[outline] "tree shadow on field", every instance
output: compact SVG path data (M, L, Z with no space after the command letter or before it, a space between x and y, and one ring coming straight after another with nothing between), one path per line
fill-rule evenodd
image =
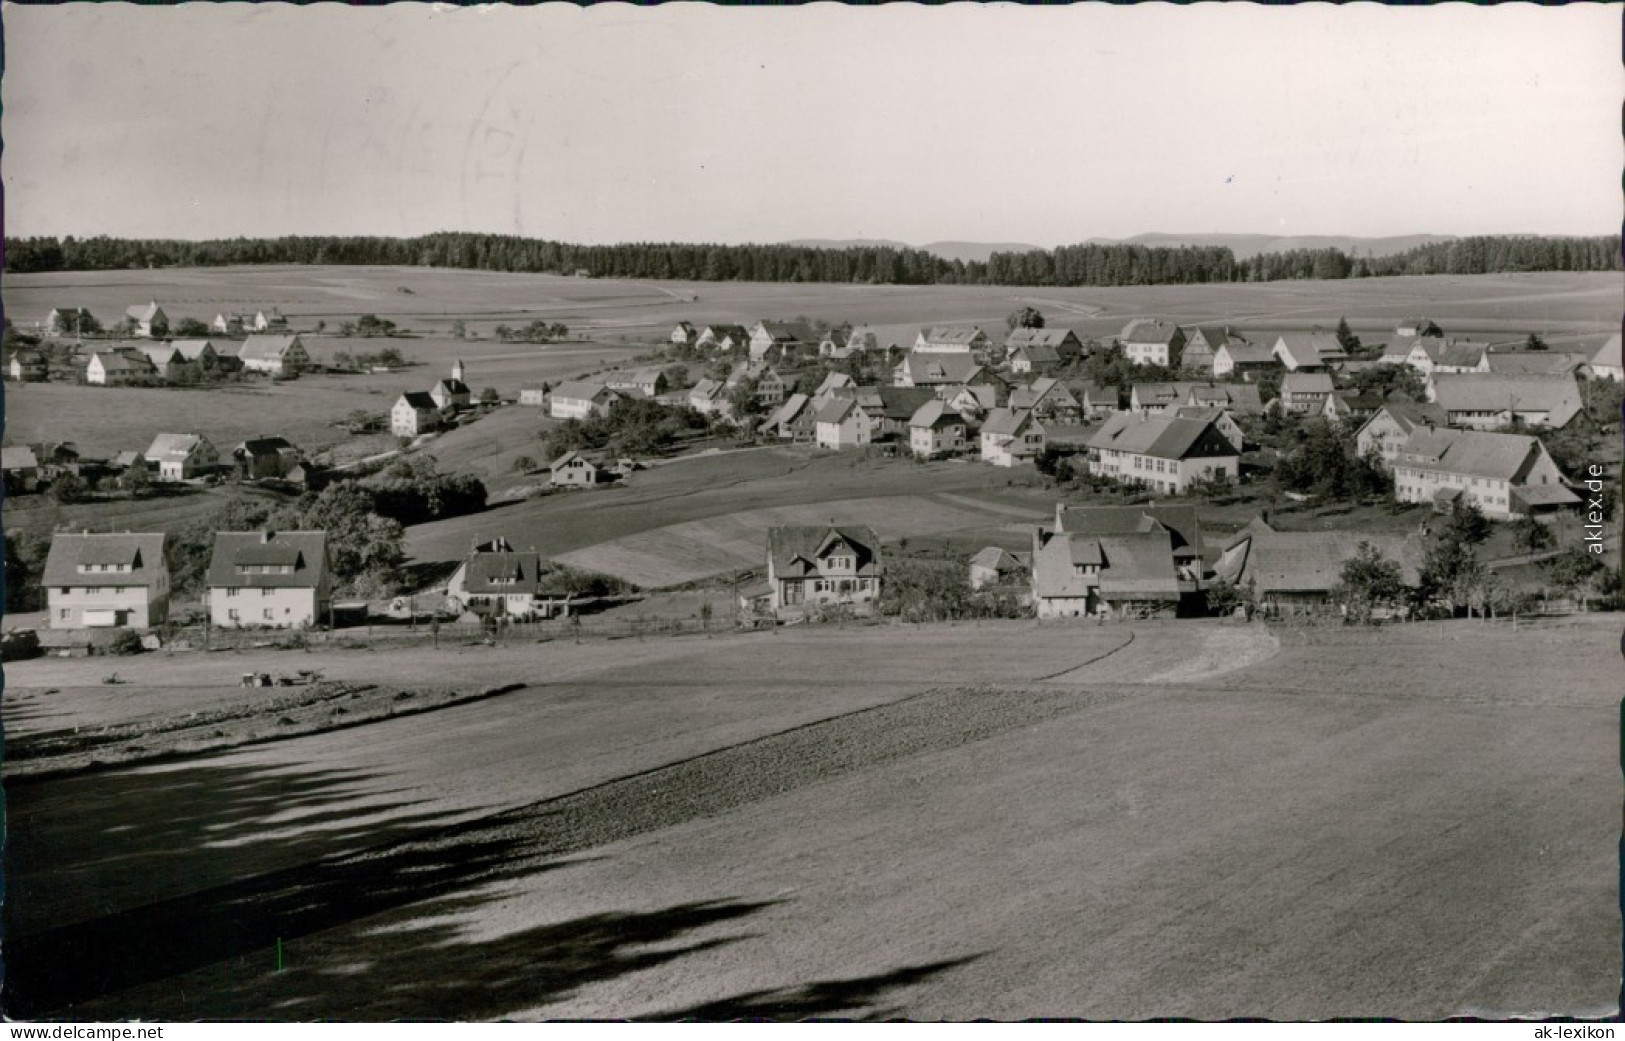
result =
M846 979L822 980L802 985L754 991L640 1019L653 1022L699 1021L799 1021L837 1018L844 1021L876 1022L898 1017L899 1011L895 1006L875 1007L878 1002L899 989L916 985L954 968L971 963L983 955L979 954L897 969L884 973Z

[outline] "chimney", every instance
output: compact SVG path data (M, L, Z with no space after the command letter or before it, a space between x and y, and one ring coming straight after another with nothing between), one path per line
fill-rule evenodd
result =
M272 532L263 529L260 533L260 538L259 540L261 544L268 544L272 538Z
M1060 532L1064 527L1064 515L1067 508L1065 502L1057 502L1055 510L1055 529Z

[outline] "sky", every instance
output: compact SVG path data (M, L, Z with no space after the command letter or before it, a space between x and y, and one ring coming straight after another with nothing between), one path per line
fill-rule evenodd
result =
M445 230L507 233L585 243L632 241L767 242L816 237L1023 242L1046 246L1149 232L1377 235L1515 233L1605 235L1621 228L1621 8L1602 5L1397 8L1374 5L1020 6L725 8L702 4L505 7L76 3L4 7L5 67L0 90L5 233L185 238L295 234L412 235Z

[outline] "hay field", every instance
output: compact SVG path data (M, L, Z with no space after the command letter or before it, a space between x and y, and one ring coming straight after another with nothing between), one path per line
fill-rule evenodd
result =
M1619 982L1616 622L1605 617L1517 631L1479 623L1428 623L1395 630L1282 634L1208 623L1124 626L1001 624L786 631L716 638L468 652L469 682L520 669L535 686L487 702L160 767L13 786L12 979L42 1012L84 1018L805 1018L1235 1017L1599 1015L1614 1009ZM194 655L178 680L236 665ZM28 684L55 683L53 663L38 663ZM431 663L391 660L384 674Z

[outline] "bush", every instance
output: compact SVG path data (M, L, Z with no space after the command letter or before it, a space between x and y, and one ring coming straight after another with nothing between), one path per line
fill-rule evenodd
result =
M124 630L117 634L108 646L107 653L113 655L125 656L143 653L143 648L140 635L132 630Z

